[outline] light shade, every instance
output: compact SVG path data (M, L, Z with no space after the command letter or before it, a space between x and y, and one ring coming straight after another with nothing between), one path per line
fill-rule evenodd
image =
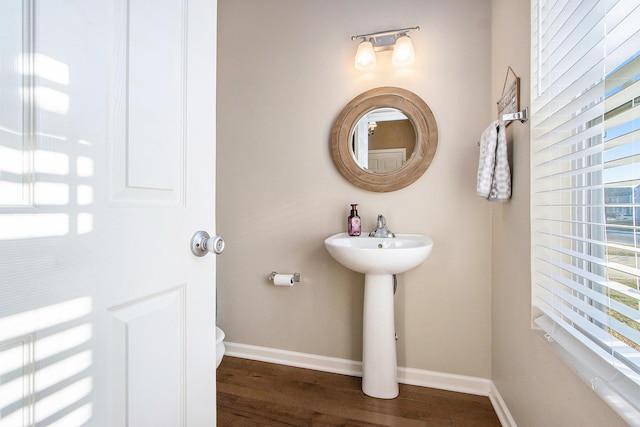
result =
M376 66L376 58L373 47L372 43L369 41L364 41L359 44L357 52L355 58L355 63L354 65L356 69L365 71L374 69Z
M415 59L415 54L413 46L410 37L405 35L397 39L393 52L392 57L392 64L395 66L401 66L413 64Z

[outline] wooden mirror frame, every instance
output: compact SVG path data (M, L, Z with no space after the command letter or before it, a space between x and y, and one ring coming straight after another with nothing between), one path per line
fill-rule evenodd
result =
M332 131L331 146L332 156L337 168L344 177L353 184L368 191L381 192L386 192L398 190L411 184L421 177L430 165L435 155L438 141L438 133L435 118L431 110L425 102L415 94L407 90L395 87L380 87L362 93L348 103L337 118ZM369 112L379 108L395 108L404 113L413 125L416 135L416 144L413 154L402 167L397 170L387 173L372 173L360 167L357 163L351 149L351 135L359 119Z

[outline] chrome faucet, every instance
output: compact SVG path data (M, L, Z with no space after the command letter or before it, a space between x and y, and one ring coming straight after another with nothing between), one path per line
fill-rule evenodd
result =
M378 217L376 230L369 233L370 238L371 237L392 238L396 238L395 234L388 229L386 225L386 221L383 215L379 213Z

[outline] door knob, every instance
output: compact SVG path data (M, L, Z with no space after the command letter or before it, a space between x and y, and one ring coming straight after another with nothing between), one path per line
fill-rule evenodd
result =
M225 243L222 237L217 235L212 237L205 231L197 231L193 236L191 240L191 251L196 256L201 257L207 254L208 251L216 254L221 254L225 247Z

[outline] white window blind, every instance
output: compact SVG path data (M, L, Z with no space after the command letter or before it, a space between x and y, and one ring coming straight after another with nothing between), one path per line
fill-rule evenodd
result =
M532 299L536 321L575 371L586 381L631 425L640 425L640 33L640 0L532 0L531 211L532 243Z

